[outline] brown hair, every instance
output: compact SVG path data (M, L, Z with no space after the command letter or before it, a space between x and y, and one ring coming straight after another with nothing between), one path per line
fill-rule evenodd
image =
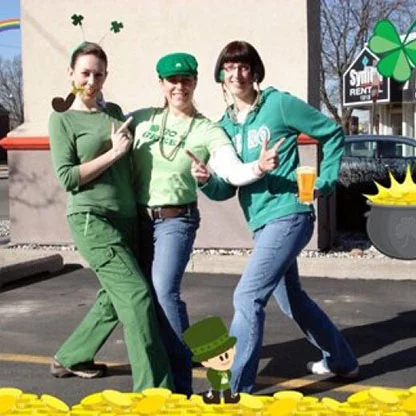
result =
M70 68L74 69L77 60L79 56L88 55L94 55L99 59L104 62L106 68L107 68L108 62L107 56L101 46L95 43L85 41L78 46L74 51L71 56L70 63Z
M232 62L241 62L249 65L253 76L254 81L259 83L263 81L265 74L265 70L264 65L256 49L250 44L244 41L233 41L226 45L220 54L215 65L214 76L216 82L221 82L223 81L221 72L225 63Z

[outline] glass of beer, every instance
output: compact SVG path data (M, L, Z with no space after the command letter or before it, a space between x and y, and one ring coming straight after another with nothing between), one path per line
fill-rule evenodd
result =
M309 204L313 203L314 197L314 190L317 173L316 168L311 166L301 166L296 169L296 173L298 189L298 201L305 204Z

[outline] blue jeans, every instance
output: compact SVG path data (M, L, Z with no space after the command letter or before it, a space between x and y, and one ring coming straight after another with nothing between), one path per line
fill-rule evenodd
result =
M330 369L335 373L346 373L357 366L357 362L346 340L324 312L309 297L302 288L300 283L296 258L309 241L313 233L314 213L304 213L289 215L272 221L255 232L254 237L254 250L243 274L235 290L233 300L235 312L229 333L237 338L237 353L232 369L232 391L237 392L252 392L258 368L263 337L265 314L264 309L271 295L273 295L284 313L295 320L310 342L319 348Z
M192 251L195 238L200 221L199 211L195 208L190 213L183 216L173 218L152 220L139 215L139 233L138 256L139 264L145 274L151 277L159 308L158 313L160 320L160 329L171 364L175 386L175 392L190 395L192 394L192 365L191 354L182 337L183 332L190 326L185 302L181 298L181 282Z

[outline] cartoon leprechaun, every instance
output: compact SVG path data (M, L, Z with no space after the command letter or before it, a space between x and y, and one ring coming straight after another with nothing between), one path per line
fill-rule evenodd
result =
M200 362L204 367L208 368L207 377L211 385L211 389L203 397L204 402L208 404L220 404L222 395L225 403L238 403L240 399L240 394L232 394L230 386L231 373L230 369L233 363L236 351L236 338L228 335L227 329L220 317L208 317L196 323L188 328L183 334L184 340L193 354L192 359L195 362Z

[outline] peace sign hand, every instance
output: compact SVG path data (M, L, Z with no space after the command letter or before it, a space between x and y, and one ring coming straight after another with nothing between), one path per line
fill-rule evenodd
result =
M267 149L270 140L263 140L262 147L258 161L258 168L262 175L263 174L269 172L275 169L279 166L279 162L278 151L283 142L284 142L285 138L281 138L271 149Z

